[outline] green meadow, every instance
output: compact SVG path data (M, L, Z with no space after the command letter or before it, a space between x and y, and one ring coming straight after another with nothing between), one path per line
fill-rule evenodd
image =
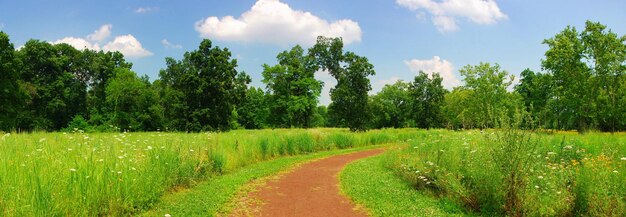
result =
M283 130L237 130L224 133L86 133L78 131L71 133L56 133L4 134L0 140L0 183L0 213L4 216L75 216L128 215L142 212L155 205L162 196L182 188L188 188L208 179L237 171L249 165L286 156L302 155L322 151L366 146L414 138L419 132L415 130L373 130L366 133L351 133L347 130L339 129Z

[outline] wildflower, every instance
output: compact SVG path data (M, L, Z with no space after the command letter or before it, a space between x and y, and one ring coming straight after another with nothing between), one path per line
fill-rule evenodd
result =
M623 157L619 159L623 160L621 161L626 161L626 157Z
M541 188L537 185L533 186L537 189Z
M615 170L612 172L617 174L618 172L619 171Z
M562 148L567 149L571 149L569 150L573 149L573 146L569 145Z
M123 156L118 156L119 159L123 159L125 157Z
M551 152L546 153L549 155L555 155L557 153Z
M68 170L72 171L70 172L76 172L76 169L72 168Z
M122 174L122 171L118 171L117 174Z
M152 146L148 146L147 149L150 150L154 148Z
M545 177L541 176L536 177L539 179L543 179Z
M171 217L171 215L169 214L165 214L164 217Z

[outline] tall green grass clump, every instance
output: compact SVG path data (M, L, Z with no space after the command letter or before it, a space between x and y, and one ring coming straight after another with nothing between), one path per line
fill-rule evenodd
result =
M519 129L513 123L498 130L451 132L435 132L411 143L408 148L396 151L387 158L386 165L414 185L417 190L430 193L436 196L445 197L459 204L468 210L486 215L529 216L622 216L626 215L626 134L587 133L582 135L568 132L558 132L550 135Z
M413 129L389 131L371 131L363 133L351 133L346 129L278 129L276 130L238 130L222 133L197 133L193 134L156 132L150 133L86 133L82 130L60 133L2 134L0 143L0 216L110 216L131 215L147 209L157 203L161 196L176 189L189 187L199 181L235 171L242 167L262 161L278 158L284 156L304 154L325 150L346 148L377 144L398 140L397 134L413 134L417 135L421 132ZM380 137L385 139L371 139Z

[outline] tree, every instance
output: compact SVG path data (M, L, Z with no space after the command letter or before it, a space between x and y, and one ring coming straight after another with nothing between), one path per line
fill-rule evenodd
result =
M370 107L372 120L371 120L373 128L383 128L390 127L397 128L406 127L409 125L410 115L410 105L411 103L409 93L409 84L402 81L397 81L396 83L389 85L385 85L379 93L370 97Z
M15 51L13 45L9 40L9 36L3 32L0 32L0 106L0 129L5 131L14 130L18 123L18 116L25 105L26 95L25 93L19 84L18 80L19 76L18 71L19 62L15 55Z
M315 79L313 74L320 68L316 65L312 56L305 55L303 49L298 45L288 51L281 52L277 57L279 64L274 66L263 65L263 81L266 85L268 92L269 107L271 112L270 121L274 126L283 127L294 127L307 128L312 126L312 121L315 109L317 105L322 86L322 82Z
M192 131L211 130L229 130L236 121L236 112L235 107L245 96L246 89L241 88L250 83L250 78L244 73L236 72L237 61L231 58L231 52L226 48L213 47L210 40L204 39L197 50L185 53L182 61L177 61L171 58L166 59L167 68L160 71L161 79L160 83L165 86L163 93L171 97L174 101L174 105L163 107L173 109L165 114L171 120L170 126L178 130Z
M364 131L369 121L368 100L368 91L372 90L368 76L376 75L371 63L369 63L367 58L359 56L351 52L343 53L343 41L339 38L328 38L321 36L317 38L317 43L309 50L309 54L315 57L316 64L323 70L328 70L331 75L337 80L337 85L330 90L330 94L332 102L329 106L328 110L332 119L337 119L340 124L344 124L352 131Z
M77 76L79 66L75 65L76 58L80 56L80 52L66 44L52 45L46 42L34 40L29 40L18 53L19 58L23 64L21 78L24 82L25 87L29 93L30 100L27 104L24 127L32 129L57 130L67 126L74 116L86 113L86 86Z
M585 30L581 33L580 38L584 47L584 56L587 60L588 66L592 74L592 78L591 82L593 87L591 91L592 96L596 96L595 101L597 112L597 119L598 125L601 130L614 132L620 122L618 102L625 96L617 93L620 87L620 82L626 73L626 35L621 37L614 33L610 30L606 31L606 26L596 22L586 21Z
M162 128L162 114L163 110L160 106L157 93L152 89L147 77L139 78L134 71L124 68L120 68L115 70L115 74L106 87L106 99L107 111L109 123L120 128L120 130L139 131L153 131Z
M443 78L438 73L433 73L431 78L425 73L420 71L420 72L414 79L408 89L411 101L411 115L417 126L416 127L430 129L428 128L441 126L442 120L441 107L444 100L444 96L447 92L442 85Z
M470 97L473 91L462 86L455 88L444 96L444 100L442 108L443 118L445 122L447 128L454 129L460 129L458 128L469 129L474 128L474 124L469 110L470 102Z
M460 70L460 74L464 76L465 88L471 91L469 97L469 103L468 112L471 116L476 127L485 128L495 127L495 120L504 112L513 112L511 106L516 106L514 100L509 95L507 89L512 83L514 77L509 75L506 71L502 70L498 64L481 63L475 66L467 65Z
M545 53L546 59L542 61L542 67L550 72L552 76L554 98L550 104L557 115L556 123L555 124L557 129L567 129L574 128L583 131L588 128L592 121L593 111L595 106L592 100L592 93L589 81L591 76L590 69L582 62L584 47L582 42L578 37L578 33L575 28L569 26L552 38L544 40L544 44L547 44L549 48Z
M267 103L267 97L264 92L261 88L250 87L246 93L245 100L237 107L238 121L240 125L247 129L259 129L267 127L267 120L270 115L270 112Z
M548 74L536 73L529 69L526 69L520 73L521 77L519 84L515 86L515 90L522 98L526 110L530 113L533 120L540 126L551 127L546 124L550 124L550 110L548 110L548 103L554 93L550 92L552 88L551 83L552 77Z

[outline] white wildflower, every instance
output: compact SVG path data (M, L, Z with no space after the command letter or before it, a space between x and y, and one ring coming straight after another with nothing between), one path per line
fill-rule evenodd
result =
M171 215L169 214L165 214L164 217L171 217Z
M543 179L545 177L541 176L536 177L539 179Z
M70 172L76 172L76 169L72 168L68 170L72 171Z
M626 161L626 157L623 157L619 159L623 160L621 161Z
M618 172L619 171L615 170L612 172L617 174Z
M568 146L564 146L564 149L571 149L569 150L573 149L573 146L569 145Z
M533 186L537 189L541 188L537 185Z
M154 148L152 146L148 146L147 148L148 150L152 150Z

